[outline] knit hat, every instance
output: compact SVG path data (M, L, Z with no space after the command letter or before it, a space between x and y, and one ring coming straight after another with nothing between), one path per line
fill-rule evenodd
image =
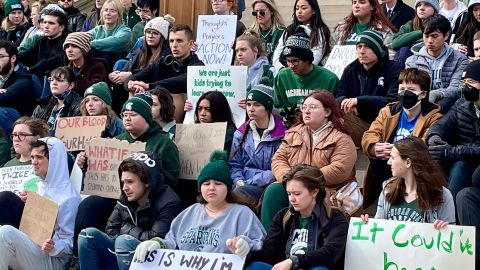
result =
M20 0L7 0L5 4L5 13L6 17L10 12L17 10L21 10L23 13L24 9L23 6Z
M144 32L145 34L148 29L152 29L157 31L166 39L168 38L169 26L169 22L162 17L156 17L147 22L144 28Z
M112 104L112 99L110 90L108 86L105 82L99 82L92 85L86 89L84 94L84 98L90 95L93 95L98 97L103 100L106 104L111 106Z
M38 16L39 21L40 20L43 20L46 12L48 10L56 10L61 12L65 14L65 12L59 5L55 4L48 4L47 6L42 9Z
M424 3L428 4L432 6L436 12L437 13L439 13L441 9L438 0L416 0L415 5L416 8L420 3Z
M280 58L281 63L285 66L287 66L286 57L290 56L294 56L299 58L304 61L313 62L314 57L311 48L311 44L309 36L305 33L297 33L292 35L286 40L284 50L283 48L282 54Z
M464 70L462 75L462 79L469 78L480 82L480 60L476 60L467 65L467 66Z
M379 59L383 58L387 53L388 49L386 47L383 42L383 37L381 33L375 30L366 30L359 35L359 38L356 44L362 43L366 44L369 48L373 50L373 51L377 57Z
M152 98L150 93L149 92L145 92L143 93L137 94L127 100L123 106L122 111L122 113L126 111L133 111L141 115L146 121L149 125L152 125L153 121L152 110L151 112L152 102Z
M224 183L228 189L231 189L233 185L233 181L231 177L230 170L228 163L227 164L228 159L227 155L225 151L217 151L212 152L210 156L209 161L202 169L198 177L198 188L200 189L202 183L210 179Z
M68 35L65 40L63 44L63 48L65 49L66 45L69 44L75 45L76 47L80 48L83 54L87 55L90 50L90 42L92 37L92 33L90 32L73 32Z
M270 112L273 110L274 103L273 92L273 87L269 85L268 81L267 80L269 79L264 77L260 80L258 84L252 87L252 89L248 91L247 96L247 100L249 100L256 101L260 103Z

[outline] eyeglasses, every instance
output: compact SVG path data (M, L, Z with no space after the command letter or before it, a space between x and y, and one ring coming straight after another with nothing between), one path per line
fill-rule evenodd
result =
M315 105L309 104L303 104L300 108L301 112L305 112L309 111L314 112L319 110L322 106Z
M147 14L151 11L148 9L136 9L135 11L137 15L146 14Z
M292 60L286 59L286 62L288 66L297 66L300 62L302 60L296 59Z
M258 13L260 16L265 16L266 14L265 10L261 10L257 11L253 11L252 14L254 17L257 17Z
M16 136L20 141L26 140L25 139L26 137L35 136L34 134L22 133L12 133L10 137L12 141Z
M56 77L48 77L48 81L51 82L55 81L61 83L65 82L68 80Z

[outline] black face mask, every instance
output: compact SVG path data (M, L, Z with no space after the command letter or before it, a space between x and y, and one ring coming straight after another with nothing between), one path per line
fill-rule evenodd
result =
M474 87L467 84L465 84L462 90L463 95L465 100L474 102L478 100L480 97L480 89L478 89Z
M403 108L408 110L415 106L418 102L418 95L410 91L406 91L402 94L401 94L398 96L400 104L401 104Z

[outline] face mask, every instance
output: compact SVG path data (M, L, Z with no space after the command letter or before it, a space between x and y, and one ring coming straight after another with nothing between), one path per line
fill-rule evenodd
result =
M61 94L57 95L52 95L59 100L63 101L70 93L70 90L68 90L66 91Z
M418 99L418 95L410 91L405 91L405 93L399 95L399 101L403 108L407 110L408 110L416 106L416 105L421 102Z
M478 89L474 87L467 84L465 84L462 90L463 95L465 100L474 102L478 100L480 97L480 89Z

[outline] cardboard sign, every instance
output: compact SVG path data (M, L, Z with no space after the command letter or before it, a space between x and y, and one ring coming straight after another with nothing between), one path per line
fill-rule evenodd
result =
M202 60L205 65L225 65L230 66L232 61L234 51L232 47L234 43L235 39L237 23L237 15L198 15L197 32L197 38L196 42L198 46L196 53L201 61Z
M186 179L196 180L201 170L208 161L210 154L215 150L223 150L226 132L226 122L219 123L197 124L177 124L176 129L175 141L179 151L180 165L180 171L179 178Z
M325 65L325 68L331 71L336 74L340 79L342 75L345 67L357 59L356 45L335 45L330 54Z
M118 167L123 160L132 153L145 150L145 143L137 142L130 144L126 141L114 139L94 138L87 143L86 151L88 166L84 181L84 188L81 194L94 195L109 198L118 199L121 193L120 186L120 180L118 174Z
M33 165L24 165L22 166L18 166L6 167L0 168L0 191L10 191L14 192L23 191L22 184L36 175L33 174Z
M432 223L420 223L373 219L369 219L367 225L358 218L351 218L348 233L345 262L345 270L361 269L382 270L412 269L421 270L475 269L475 227L448 225L445 229L435 230Z
M200 96L209 91L219 91L226 97L233 115L233 118L237 127L241 125L246 121L246 111L238 106L239 101L246 98L246 85L247 67L243 66L208 67L204 66L189 66L187 72L187 90L188 100L191 102L193 109L187 112L184 120L184 124L189 124L194 123L194 115L196 106ZM210 106L215 106L215 104L210 104Z
M59 209L59 205L49 199L39 195L35 192L28 192L28 195L23 212L19 229L30 237L34 242L40 246L48 239L52 238L56 222Z
M176 250L160 249L151 252L148 254L144 263L132 262L130 269L135 270L161 269L184 270L196 269L215 270L242 270L245 262L245 259L233 254L213 253Z
M55 136L63 141L68 151L77 151L86 149L86 142L95 137L100 137L101 133L105 130L107 121L107 116L103 115L104 116L90 116L68 117L60 118L57 120Z

